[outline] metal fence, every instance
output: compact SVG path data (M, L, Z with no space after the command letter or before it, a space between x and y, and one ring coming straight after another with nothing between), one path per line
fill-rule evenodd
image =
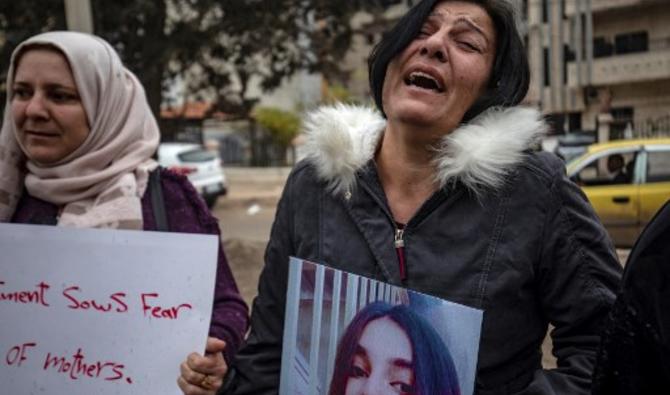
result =
M665 116L654 119L649 119L640 122L636 122L633 128L633 138L670 137L670 115Z

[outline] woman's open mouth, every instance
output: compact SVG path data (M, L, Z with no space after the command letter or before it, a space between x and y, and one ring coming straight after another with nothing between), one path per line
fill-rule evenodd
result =
M413 86L422 89L436 92L437 93L444 93L445 89L439 80L429 74L422 71L413 71L406 77L404 81L407 86Z

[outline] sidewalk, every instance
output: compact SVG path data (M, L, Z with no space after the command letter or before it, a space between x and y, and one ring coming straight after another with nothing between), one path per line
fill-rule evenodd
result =
M214 214L220 221L225 252L241 293L246 302L250 305L256 293L258 280L264 261L263 256L276 210L276 206L291 168L287 167L274 168L226 167L224 171L228 180L229 192L225 197L220 198L213 210Z
M224 200L231 204L238 203L246 204L255 201L277 201L279 198L286 180L292 168L290 167L273 167L269 168L247 167L227 167L223 169L228 181L229 189L228 194Z

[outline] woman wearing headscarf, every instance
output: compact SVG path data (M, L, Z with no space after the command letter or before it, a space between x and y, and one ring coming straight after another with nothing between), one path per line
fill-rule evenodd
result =
M192 233L220 234L218 225L185 177L160 169L152 157L159 144L159 130L139 81L123 64L111 46L99 37L73 32L51 32L35 36L21 43L13 53L7 80L8 96L0 138L0 222L43 224L82 228L106 228L166 231ZM248 323L247 308L239 293L223 251L220 246L211 327L205 356L192 353L182 365L179 385L185 393L214 393L227 369L227 363L240 345Z
M280 200L253 309L250 335L235 361L228 387L233 394L276 394L279 380L289 255L298 257L484 310L475 387L475 394L589 394L601 326L614 299L621 270L611 242L581 190L566 177L563 163L552 154L531 151L547 128L536 109L517 107L528 91L529 67L510 3L505 0L423 0L410 10L374 49L369 60L370 88L378 110L343 106L319 109L307 121L307 159L296 166L288 180ZM543 369L541 345L551 323L556 369Z

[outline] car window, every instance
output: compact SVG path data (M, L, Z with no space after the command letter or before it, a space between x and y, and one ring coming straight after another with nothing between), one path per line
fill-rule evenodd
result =
M653 151L648 153L647 177L646 178L648 183L659 182L666 182L670 181L670 151Z
M216 153L200 149L192 150L180 153L178 156L181 161L186 162L205 162L213 160L217 157Z
M572 147L568 146L562 147L564 146L559 146L556 150L557 155L563 159L566 164L577 158L583 154L587 150L587 146L582 146Z
M574 180L579 184L585 186L612 185L631 184L634 179L634 172L636 156L636 152L627 152L625 153L614 153L594 159L577 173Z

